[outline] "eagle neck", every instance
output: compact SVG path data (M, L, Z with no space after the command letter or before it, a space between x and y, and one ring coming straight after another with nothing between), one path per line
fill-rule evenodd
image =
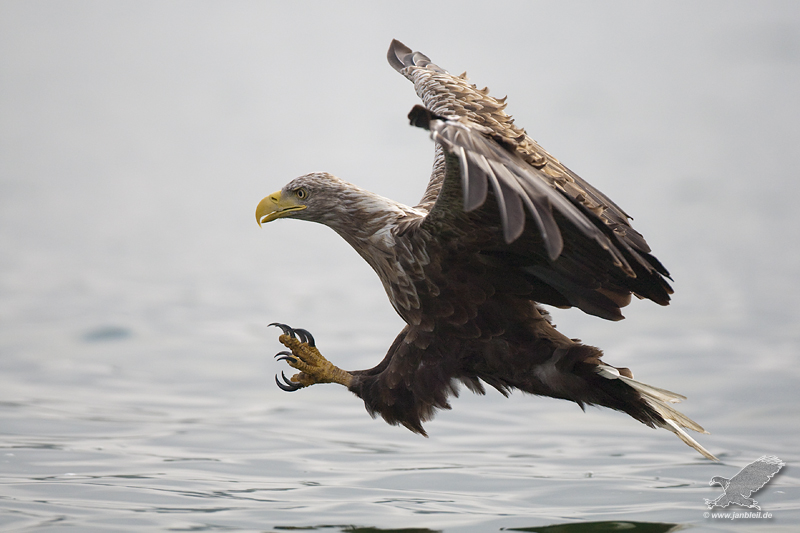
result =
M333 221L325 223L345 239L373 269L379 277L390 300L400 315L408 321L408 309L419 309L419 302L415 282L422 276L421 271L428 259L423 249L413 245L408 239L414 232L406 232L409 228L423 219L425 214L420 211L364 190L359 189L356 194L349 194L343 197L341 203L342 208Z
M394 249L396 242L396 229L400 221L407 216L401 205L382 198L370 198L368 202L362 200L357 209L348 209L344 217L339 217L336 224L330 226L346 241L380 274L375 261L382 262L387 256L394 255Z

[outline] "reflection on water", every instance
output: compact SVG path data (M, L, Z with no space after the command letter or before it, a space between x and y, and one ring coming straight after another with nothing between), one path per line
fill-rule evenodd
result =
M544 533L603 533L623 531L635 533L665 533L671 531L675 531L681 527L677 524L639 522L617 521L610 521L606 522L588 522L573 524L561 524L537 527L524 528L507 528L508 531L518 531Z
M516 531L546 533L605 533L623 531L634 533L663 533L676 530L680 527L675 524L615 521L607 522L588 522L568 524L559 524L526 528L527 527L511 528L502 528L503 531ZM318 526L297 527L293 526L273 526L275 530L296 531L300 530L321 531L331 530L343 533L441 533L441 530L434 530L426 528L398 528L387 529L371 527L362 527L350 525L322 525Z
M125 327L115 326L101 326L92 329L83 334L83 339L88 342L98 342L124 339L131 335L131 331Z
M606 533L622 531L634 533L664 533L676 530L681 526L674 524L618 521L610 521L608 522L589 522L566 524L560 524L532 527L500 528L504 531L515 531L545 533ZM322 525L305 527L289 526L274 526L274 530L280 530L296 531L300 530L319 531L333 530L343 533L441 533L441 530L434 530L426 528L397 528L388 529L369 527L362 527L350 525Z
M324 525L320 526L297 527L289 526L287 527L275 526L274 530L286 530L293 531L298 530L323 531L328 530L344 532L363 533L441 533L441 530L433 530L425 528L400 528L386 529L370 527L362 527L350 525Z

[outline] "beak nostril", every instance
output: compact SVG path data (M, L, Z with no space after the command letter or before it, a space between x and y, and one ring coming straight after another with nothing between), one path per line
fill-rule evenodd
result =
M261 199L256 209L256 219L259 225L283 217L289 216L296 211L306 209L306 205L296 203L292 197L286 198L281 194L281 191L277 191Z

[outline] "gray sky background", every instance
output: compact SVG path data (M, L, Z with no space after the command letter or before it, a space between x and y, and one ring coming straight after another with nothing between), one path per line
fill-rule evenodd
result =
M754 321L792 347L797 345L800 216L795 206L800 165L800 5L795 2L240 2L55 2L1 1L0 14L0 321L34 333L69 324L129 322L146 330L173 319L187 323L220 322L263 321L266 316L323 327L334 306L316 304L319 294L365 309L389 336L399 325L369 268L327 229L283 221L259 230L253 216L256 202L295 176L322 169L410 205L420 198L430 169L433 147L424 132L408 127L405 115L417 101L411 85L386 64L385 51L396 37L452 72L467 71L472 81L510 99L508 111L550 152L621 205L676 278L676 301L670 313L643 303L628 314L723 332L742 329Z

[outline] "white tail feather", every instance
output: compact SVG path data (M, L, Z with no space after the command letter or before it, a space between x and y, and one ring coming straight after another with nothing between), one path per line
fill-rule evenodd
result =
M676 434L682 441L696 450L708 459L718 461L718 459L709 452L682 429L687 428L702 433L708 433L698 424L674 408L670 404L679 402L686 399L686 397L661 388L654 387L627 377L620 375L617 369L600 363L597 368L597 374L608 379L619 379L637 391L649 406L661 415L665 422L659 426Z

